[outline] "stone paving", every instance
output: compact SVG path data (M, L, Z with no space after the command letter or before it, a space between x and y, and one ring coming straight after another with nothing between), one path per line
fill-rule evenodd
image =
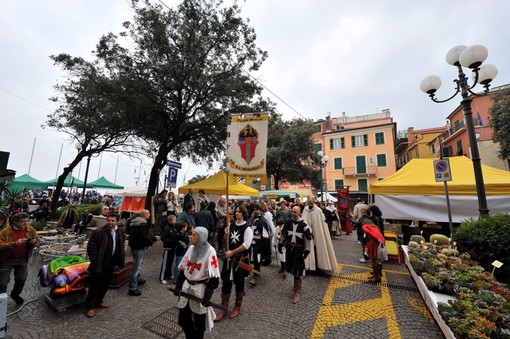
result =
M262 268L262 275L256 287L246 286L246 293L239 318L231 320L227 318L216 324L211 333L206 333L206 338L235 338L239 337L262 338L443 338L441 331L430 315L405 265L392 262L384 264L382 284L367 283L367 278L370 270L367 265L358 262L361 252L355 236L342 236L333 241L339 264L334 275L310 275L303 278L303 288L300 302L296 305L292 304L292 278L283 279L277 274L278 268L274 261L270 266ZM162 248L160 241L146 251L142 272L148 283L140 287L143 296L137 297L127 296L127 285L108 291L106 300L112 307L98 310L95 318L89 319L84 316L84 306L76 306L58 314L44 300L50 289L40 287L37 278L40 262L34 262L23 295L27 303L20 309L10 298L8 303L7 334L15 338L159 338L163 337L143 328L143 325L177 305L177 299L158 279ZM220 293L217 289L212 300L220 304ZM232 293L231 308L235 301ZM176 338L185 338L182 333Z

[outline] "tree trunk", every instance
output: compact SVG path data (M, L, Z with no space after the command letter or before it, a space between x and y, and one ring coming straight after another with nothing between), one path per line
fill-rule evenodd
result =
M57 183L52 194L51 202L50 207L53 218L56 212L56 207L59 199L60 193L62 189L66 178L80 162L84 158L85 154L79 153L75 159L66 167L64 167L63 172L58 178Z
M280 176L276 175L278 174L273 174L274 176L274 186L275 190L279 190L279 186Z
M151 211L151 198L155 195L158 188L159 180L159 176L161 169L165 166L167 158L168 152L166 147L161 147L155 159L154 164L151 170L146 198L145 208Z

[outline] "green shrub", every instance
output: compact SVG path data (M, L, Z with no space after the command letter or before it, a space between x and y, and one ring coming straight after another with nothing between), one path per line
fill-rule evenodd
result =
M468 220L463 222L458 229L454 232L453 239L460 252L468 252L473 260L477 261L486 270L491 272L493 268L491 264L495 259L505 263L501 268L495 270L495 276L501 282L506 283L510 283L510 215L497 215L495 216L478 220Z

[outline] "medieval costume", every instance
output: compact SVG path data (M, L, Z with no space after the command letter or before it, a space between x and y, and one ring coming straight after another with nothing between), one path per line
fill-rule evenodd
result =
M249 266L249 257L248 252L253 239L253 233L252 229L244 219L244 214L239 207L236 211L236 220L230 227L226 228L228 235L227 251L225 253L226 259L223 264L221 273L222 285L222 295L221 293L222 306L228 308L229 301L232 288L232 284L235 284L236 295L235 306L229 316L231 318L238 317L244 294L244 281L249 273L244 267L246 263ZM225 311L221 310L214 321L221 321L225 315Z
M184 256L179 266L180 271L174 293L179 296L181 291L202 299L200 302L180 296L178 306L180 310L178 323L183 329L187 338L203 338L206 327L210 331L213 326L213 321L215 314L209 303L214 290L218 287L220 273L215 249L208 242L208 231L203 227L196 227L194 231L198 237L196 244L190 246Z
M269 243L269 226L267 222L265 217L261 215L260 207L256 207L253 215L250 219L248 223L252 229L253 235L253 239L251 243L250 252L250 256L252 264L253 262L254 269L260 272L260 268L262 259L268 255L271 256L271 249ZM253 273L253 275L249 282L252 286L256 286L256 282L260 275L257 273Z
M331 238L330 238L327 224L326 224L324 215L321 209L317 206L313 204L305 207L302 213L302 216L311 229L313 237L311 248L315 250L315 256L313 251L305 260L305 266L306 270L315 271L317 268L328 271L334 271L337 266L337 262Z
M301 278L305 268L305 259L310 252L311 247L312 235L310 228L304 220L300 216L298 220L292 219L287 221L284 226L282 232L282 238L283 238L286 250L286 270L294 276L294 288L293 303L296 304L299 300L299 295L302 283Z

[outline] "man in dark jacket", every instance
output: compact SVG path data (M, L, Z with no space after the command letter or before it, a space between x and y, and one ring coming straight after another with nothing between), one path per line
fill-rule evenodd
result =
M209 236L208 240L210 244L215 230L215 224L213 216L211 212L207 208L208 202L204 201L202 201L200 206L201 210L197 213L195 214L195 218L196 226L202 226L206 228L209 232Z
M133 257L133 269L129 284L129 290L128 294L132 296L140 296L141 293L138 289L138 285L145 283L140 278L141 267L144 255L145 248L147 248L153 244L156 240L155 238L148 233L147 226L147 221L150 216L150 212L147 210L142 210L139 217L132 220L129 238L129 245L131 249Z
M117 214L112 213L108 215L106 225L97 229L91 234L87 247L87 252L90 262L88 270L90 273L89 281L90 281L86 302L86 316L90 318L95 316L94 307L107 308L110 306L103 300L113 275L114 267L124 267L125 253L124 244L125 238L123 233L117 226L118 218Z

